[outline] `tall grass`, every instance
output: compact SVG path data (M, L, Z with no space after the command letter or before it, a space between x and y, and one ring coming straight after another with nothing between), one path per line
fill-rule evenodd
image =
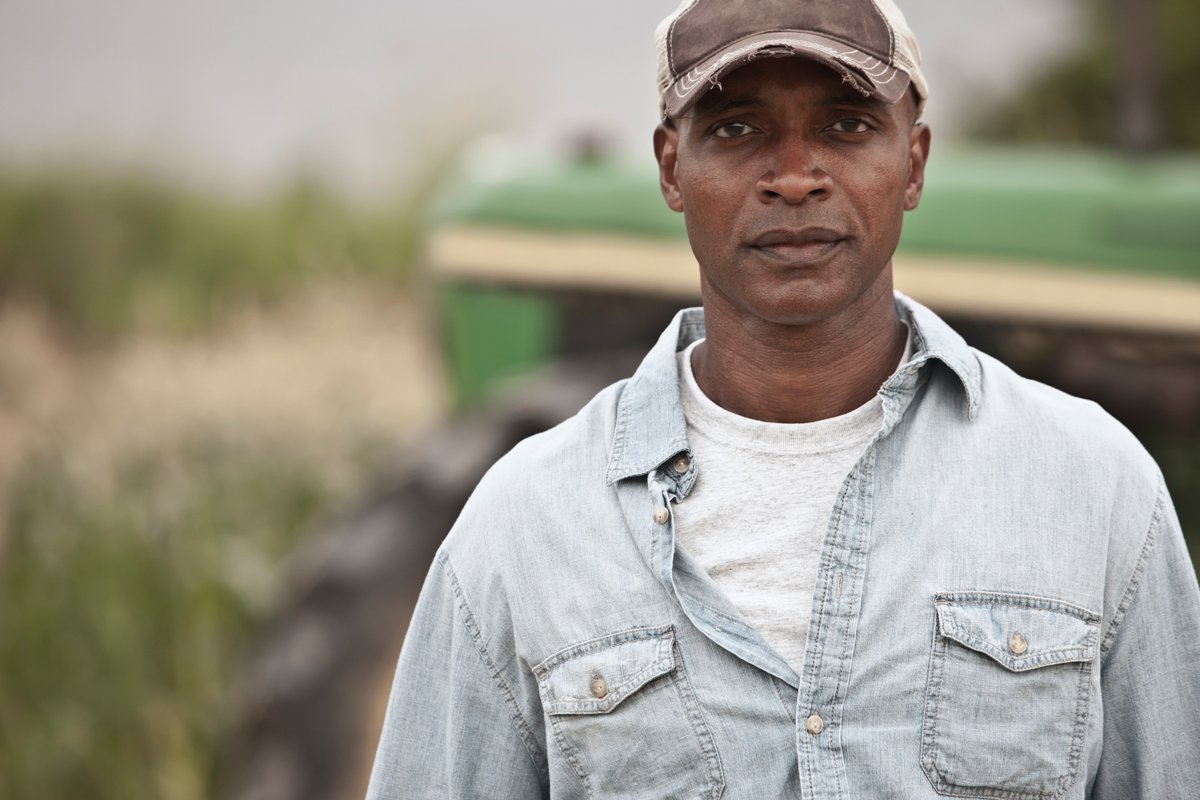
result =
M301 280L320 275L342 275L394 280L407 276L417 241L418 202L423 193L417 191L385 207L357 208L313 181L300 181L270 197L249 201L191 191L149 176L58 171L24 174L0 171L0 300L40 304L82 341L105 340L134 331L190 333L219 323L222 313L244 302L269 303L282 297Z
M286 555L319 518L343 502L354 481L365 479L388 432L366 431L347 402L344 433L322 439L318 456L311 445L250 429L191 430L166 442L112 433L101 475L89 474L73 435L84 423L40 434L0 488L0 799L19 800L57 798L198 800L213 796L222 736L227 732L234 674L281 578ZM49 318L72 368L91 369L141 340L179 341L221 330L223 321L246 305L269 308L312 282L348 280L399 293L410 285L424 198L439 169L401 198L368 208L355 205L311 182L300 182L269 197L241 200L182 188L149 176L0 171L0 316L19 306ZM7 417L21 423L24 372L5 373L0 362L0 440ZM87 397L76 399L76 416L88 415Z
M60 456L46 455L27 465L14 485L5 552L0 567L0 751L0 795L11 800L57 797L192 800L210 796L233 676L285 554L334 497L318 468L270 453L239 452L234 444L200 440L187 443L164 465L161 452L130 459L113 478L115 489L97 494L74 478Z

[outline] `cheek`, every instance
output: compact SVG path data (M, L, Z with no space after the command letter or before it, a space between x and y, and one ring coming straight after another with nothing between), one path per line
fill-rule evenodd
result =
M908 184L907 161L904 169L898 168L895 160L881 161L869 168L860 170L854 183L846 186L853 194L867 224L872 228L883 229L898 227L902 219Z
M690 162L679 171L679 185L686 209L690 206L697 211L702 211L719 200L723 193L721 183L716 177L713 170L700 169L698 165Z
M686 211L689 207L699 215L717 217L726 213L725 209L735 208L746 195L747 187L753 187L755 180L754 174L755 165L744 156L739 158L727 153L715 154L699 146L685 147L681 145L676 172Z
M688 176L680 181L680 186L685 222L690 236L716 241L728 239L739 204L739 192L726 181L715 180L710 174Z

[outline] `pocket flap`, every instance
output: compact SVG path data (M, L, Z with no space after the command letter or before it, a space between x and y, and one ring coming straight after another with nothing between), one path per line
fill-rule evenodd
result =
M560 651L534 667L545 711L549 714L601 714L609 712L631 694L655 678L673 671L675 667L673 625L654 628L640 628L624 631L584 642Z
M941 593L935 597L938 624L941 634L966 647L989 656L1007 669L1019 672L1055 664L1090 661L1096 656L1100 615L1073 605L1052 599L1025 595L984 592Z

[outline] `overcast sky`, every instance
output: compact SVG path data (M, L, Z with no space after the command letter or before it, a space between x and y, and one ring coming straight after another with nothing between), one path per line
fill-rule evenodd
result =
M185 174L235 185L267 185L307 165L354 186L392 182L438 145L469 133L498 129L523 142L552 149L582 127L598 129L623 149L649 155L649 133L655 121L653 29L674 6L673 0L612 0L584 3L555 0L416 2L412 0L192 0L0 0L0 161L77 159L173 165ZM900 0L922 44L932 96L927 116L943 138L953 132L970 100L1003 91L1077 40L1072 0Z

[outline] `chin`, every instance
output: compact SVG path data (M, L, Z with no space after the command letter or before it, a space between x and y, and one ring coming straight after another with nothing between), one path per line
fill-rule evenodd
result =
M833 319L846 312L853 306L856 298L861 297L861 292L855 292L846 287L821 286L818 281L794 281L776 291L747 298L746 308L752 315L772 324L796 326L810 325Z
M845 309L845 305L813 296L793 298L775 298L748 303L745 310L752 317L774 325L797 326L807 326L823 322L836 317Z

